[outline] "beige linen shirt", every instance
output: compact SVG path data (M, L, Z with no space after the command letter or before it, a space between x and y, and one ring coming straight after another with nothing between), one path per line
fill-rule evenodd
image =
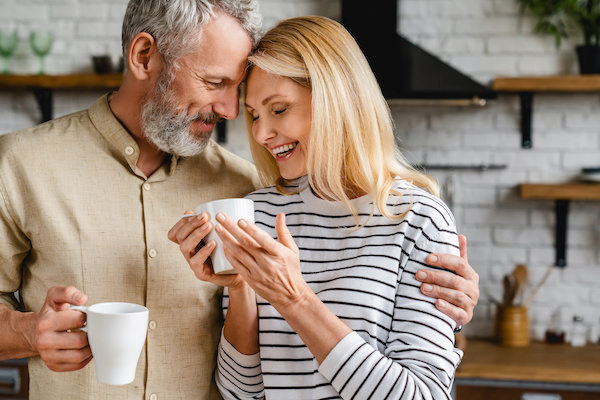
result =
M75 113L23 131L0 136L0 301L22 311L38 311L44 302L48 288L57 285L73 285L88 295L88 305L106 301L122 301L143 304L151 311L146 345L140 358L134 383L123 386L102 385L96 381L93 361L81 371L59 373L50 371L39 357L31 357L30 362L30 399L220 399L213 380L216 352L222 321L220 310L221 287L197 280L176 245L168 240L167 232L184 211L204 202L227 197L242 197L260 185L253 165L228 152L212 141L201 155L184 159L172 158L148 178L136 167L139 151L137 144L110 111L108 96L104 96L88 110ZM12 293L19 289L23 304L17 304Z

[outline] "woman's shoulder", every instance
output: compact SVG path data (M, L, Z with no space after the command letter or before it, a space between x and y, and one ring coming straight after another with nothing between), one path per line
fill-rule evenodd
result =
M455 219L449 207L442 199L426 190L417 186L407 180L399 179L395 179L392 185L392 190L388 201L388 205L393 204L403 204L411 208L413 214L420 215L426 215L438 219L444 220L447 225L452 226L456 225Z

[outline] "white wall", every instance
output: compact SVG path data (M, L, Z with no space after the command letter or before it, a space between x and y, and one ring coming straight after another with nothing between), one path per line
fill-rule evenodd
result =
M506 165L507 169L486 171L431 171L453 195L446 198L457 217L459 231L467 235L469 242L469 261L480 273L482 296L474 320L466 329L468 336L491 336L493 329L494 302L501 298L501 280L518 262L529 265L535 284L554 262L554 221L553 202L520 200L516 186L524 182L559 182L575 178L581 167L600 166L600 95L574 94L537 94L534 99L533 150L520 148L519 104L517 95L501 95L484 108L393 107L399 139L405 152L412 161L429 164L477 165L482 163ZM514 0L401 0L400 33L486 85L497 75L564 74L577 72L572 46L578 40L566 41L558 51L552 39L533 34L533 19L520 17ZM25 37L35 27L49 27L57 33L57 40L46 65L49 74L91 71L90 54L109 53L116 59L120 52L120 24L127 0L0 0L0 27L15 26L23 37L11 67L20 73L34 73L37 64ZM553 311L560 310L566 329L573 313L582 313L590 327L597 329L600 316L600 257L598 244L600 237L600 204L593 202L571 202L568 236L568 266L564 269L556 268L533 302L530 312L534 337L541 338ZM282 18L305 14L319 14L340 19L340 0L261 0L267 27ZM0 133L31 126L39 120L39 113L31 93L2 91L0 95ZM101 92L57 92L55 99L55 115L62 115L89 106ZM249 154L241 120L230 124L228 148L248 159Z

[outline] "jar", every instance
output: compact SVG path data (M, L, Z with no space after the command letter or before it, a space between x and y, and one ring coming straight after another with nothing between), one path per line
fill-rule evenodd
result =
M571 345L577 347L585 346L587 342L588 330L584 323L584 318L580 315L574 315L573 319L573 323L571 333Z

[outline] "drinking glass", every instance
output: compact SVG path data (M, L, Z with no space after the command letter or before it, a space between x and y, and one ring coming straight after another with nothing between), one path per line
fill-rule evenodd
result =
M9 74L9 60L12 55L16 49L19 39L18 34L16 30L0 30L0 54L3 58L3 65L2 74Z
M40 61L40 66L39 75L44 74L44 57L50 52L53 42L54 38L54 34L49 31L33 31L30 35L30 43L31 47L35 54L39 57Z

